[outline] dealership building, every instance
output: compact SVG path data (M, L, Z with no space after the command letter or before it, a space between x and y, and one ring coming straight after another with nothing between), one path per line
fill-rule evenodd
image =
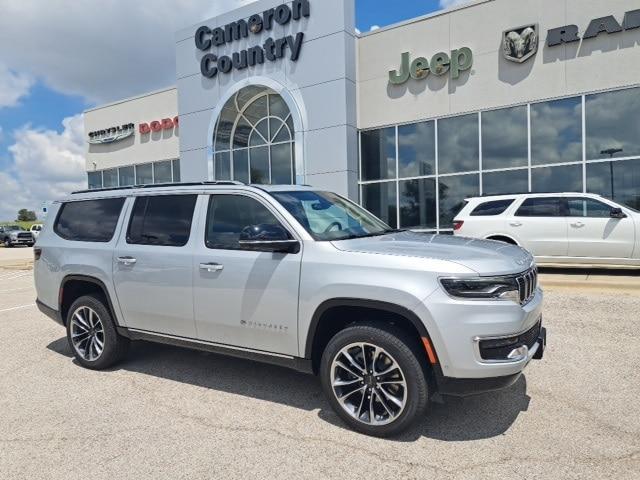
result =
M233 180L245 183L307 184L351 197L394 227L448 232L464 197L529 192L594 192L640 209L640 0L480 0L366 33L356 32L354 0L261 0L179 31L175 36L177 73L175 87L92 109L85 113L87 173L90 188L156 183Z

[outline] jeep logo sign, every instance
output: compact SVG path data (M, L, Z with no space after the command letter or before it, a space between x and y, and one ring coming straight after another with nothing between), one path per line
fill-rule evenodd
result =
M400 85L405 83L411 78L418 80L426 79L430 72L435 75L440 76L449 72L451 79L455 79L459 78L461 72L470 69L473 64L473 54L470 48L466 47L451 51L449 55L443 52L435 54L430 61L424 57L418 57L411 61L409 52L402 53L400 69L389 71L389 82L394 85Z

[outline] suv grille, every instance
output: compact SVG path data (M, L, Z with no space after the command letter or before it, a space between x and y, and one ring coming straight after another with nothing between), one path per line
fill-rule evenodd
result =
M33 239L32 238L32 234L30 233L19 233L17 236L18 239L29 240Z
M517 276L516 279L519 291L520 303L523 305L527 303L532 299L535 294L537 288L538 282L538 272L536 266Z
M541 321L538 321L534 326L525 332L517 336L497 339L480 340L479 345L481 358L485 360L507 360L508 355L512 350L521 346L525 345L530 349L534 346L539 336L541 328Z

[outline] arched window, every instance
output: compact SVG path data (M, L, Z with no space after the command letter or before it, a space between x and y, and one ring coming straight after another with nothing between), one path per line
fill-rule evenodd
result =
M293 184L295 179L294 126L292 117L288 107L282 97L268 88L250 86L240 90L226 103L220 115L215 129L213 142L214 180L236 180L244 183L261 184Z

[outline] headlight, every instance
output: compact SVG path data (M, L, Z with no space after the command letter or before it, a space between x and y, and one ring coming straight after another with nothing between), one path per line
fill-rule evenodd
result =
M516 303L520 303L520 296L517 282L515 278L511 277L478 277L474 278L444 278L440 280L443 287L450 296L463 299L495 299L512 301Z

